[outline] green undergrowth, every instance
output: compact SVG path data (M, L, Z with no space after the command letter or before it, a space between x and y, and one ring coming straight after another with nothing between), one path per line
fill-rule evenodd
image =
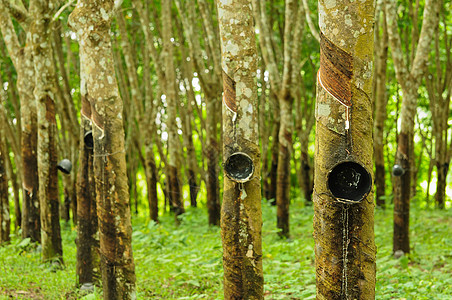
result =
M206 209L188 209L181 219L181 226L175 227L173 216L164 215L158 225L141 217L133 217L133 248L136 266L138 299L223 299L222 286L222 260L221 237L219 227L208 227ZM411 254L397 260L392 257L392 210L376 210L375 221L376 242L378 249L376 299L452 299L452 211L413 210L411 214ZM291 239L279 239L275 224L276 208L263 203L263 260L266 299L315 299L314 241L312 235L313 207L302 207L301 200L297 200L291 207ZM0 299L101 299L101 291L97 290L92 294L81 296L75 288L75 229L67 225L62 225L65 267L60 268L40 262L39 247L14 237L11 244L0 248Z

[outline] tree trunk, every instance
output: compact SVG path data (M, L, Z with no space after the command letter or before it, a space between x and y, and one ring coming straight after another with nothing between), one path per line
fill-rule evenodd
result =
M99 285L100 275L100 263L99 252L98 223L93 164L92 135L90 135L91 128L90 121L92 117L90 103L84 98L82 98L81 119L82 119L80 131L80 155L77 190L77 214L78 218L77 229L77 264L76 268L77 278L77 285L82 285L88 283Z
M207 105L206 110L207 114L206 125L206 148L207 164L206 181L207 197L208 219L209 225L220 225L220 210L219 187L219 182L218 178L219 172L218 162L219 154L219 149L217 141L217 129L216 131L217 124L216 120L215 103L214 99L207 99Z
M31 31L35 74L40 74L35 79L34 95L36 99L38 122L38 149L37 153L38 159L39 193L41 224L41 233L42 257L43 261L56 260L63 264L63 254L59 218L59 201L57 165L58 159L56 143L57 133L56 115L55 104L56 84L54 80L55 76L55 70L52 63L53 57L53 53L51 45L52 24L51 19L56 9L56 2L50 1L46 3L36 1L31 3L30 10L33 17L32 29Z
M388 52L388 39L386 25L384 6L382 10L383 16L382 23L382 37L379 36L379 32L380 28L374 28L377 32L375 33L376 37L375 43L376 49L376 63L375 82L376 86L375 103L374 141L375 182L376 196L376 203L378 207L385 208L385 193L386 189L385 176L384 141L384 136L385 122L387 118L387 113L386 109L387 103L386 80L386 75ZM376 17L381 18L378 14Z
M276 176L276 192L277 214L277 228L281 230L279 235L288 238L290 234L289 221L290 190L290 167L292 143L292 134L293 130L292 119L292 105L293 101L291 99L288 99L280 101L280 117L281 115L279 134L279 145L278 162Z
M153 147L151 143L145 145L145 159L146 161L145 170L147 174L146 177L148 198L148 202L150 211L150 219L158 223L158 207L157 184L157 169L154 157Z
M376 249L374 239L374 205L372 189L372 94L373 31L374 1L369 0L351 3L347 1L338 1L334 2L321 0L319 4L320 42L320 66L317 85L315 160L314 215L314 230L316 265L317 299L375 299L376 264ZM357 30L361 30L358 36L353 34Z
M231 1L217 1L218 9L222 55L223 81L224 92L223 99L223 137L224 189L221 216L221 227L223 247L224 282L224 299L263 299L262 247L261 236L262 217L261 208L260 165L260 153L258 143L258 123L257 86L255 82L257 66L257 54L251 6L251 1L247 0ZM254 165L254 173L249 172Z
M448 163L440 164L442 163L437 163L437 170L438 174L437 184L437 188L435 196L435 202L439 209L444 209L445 207L445 192L447 184L446 181L449 165Z
M131 244L132 232L126 169L123 121L123 107L116 80L115 75L110 33L110 26L114 13L114 1L96 2L80 0L68 20L77 33L80 45L81 73L81 96L88 101L91 111L91 118L93 130L94 150L94 173L100 244L100 254L103 290L104 299L136 299L135 270Z
M272 205L276 205L277 178L278 163L279 153L279 140L280 122L280 118L281 117L277 116L274 121L274 127L272 135L273 139L272 141L271 156L269 180L268 199ZM279 113L279 108L278 111Z
M27 35L25 47L21 48L11 20L4 5L0 5L0 25L3 37L9 53L17 72L17 87L21 103L20 115L21 123L21 146L22 170L23 195L22 218L22 238L30 238L32 242L39 242L41 238L40 234L41 230L38 194L39 184L37 166L37 115L35 98L33 97L34 81L34 72L31 35Z
M307 152L307 144L305 148L302 144L301 157L301 164L300 168L301 178L301 185L304 195L305 205L312 205L313 182L311 179L313 172L312 173L312 168L309 162L309 156Z
M8 154L6 151L6 142L4 138L4 133L3 128L0 128L0 245L6 243L10 241L10 217L9 202L8 183L8 179L5 166L6 164L6 157Z

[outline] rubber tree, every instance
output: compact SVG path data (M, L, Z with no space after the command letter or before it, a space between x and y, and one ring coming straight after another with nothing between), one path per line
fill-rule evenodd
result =
M35 77L34 95L36 100L38 127L38 146L37 150L38 162L39 194L41 229L42 258L44 261L57 260L62 263L63 259L63 253L59 217L58 169L57 168L58 159L56 138L57 140L57 131L55 97L56 92L55 71L53 63L53 51L51 41L51 37L53 25L53 17L58 7L56 1L31 1L29 8L30 13L33 20L30 29L35 74L40 74Z
M379 0L377 3L376 21L375 28L375 75L374 86L375 108L374 133L374 152L375 174L376 202L377 206L384 208L385 206L385 196L386 190L385 175L386 177L384 150L384 136L385 122L387 118L387 109L386 109L388 97L386 89L386 79L388 51L388 39L384 5L384 0Z
M18 6L6 0L0 1L0 28L8 51L17 73L17 87L20 100L21 138L22 175L23 191L22 220L22 238L30 238L32 242L37 242L41 240L41 234L40 212L38 196L39 183L37 165L37 121L36 102L33 94L34 84L34 70L32 50L31 35L27 35L25 45L21 45L18 37L15 31L11 16L13 16L23 29L27 32L29 31L31 20L30 14L24 6L17 2Z
M223 137L224 189L221 213L221 227L223 247L224 287L224 293L225 299L263 299L263 282L261 228L262 223L260 175L260 153L258 141L257 85L255 81L257 69L257 54L252 14L251 1L247 0L237 1L217 1L218 9L222 58L223 80Z
M9 203L8 182L8 178L6 172L6 156L9 154L5 151L7 150L4 130L2 126L0 126L0 244L5 243L10 241L10 214Z
M398 136L395 162L403 171L401 176L395 176L394 181L394 217L393 240L393 252L400 251L406 253L410 253L409 238L409 210L411 194L411 184L414 167L413 159L414 149L414 123L416 111L418 95L418 91L429 55L431 42L434 35L434 30L438 23L438 6L434 0L426 0L424 8L422 26L420 34L415 31L411 37L412 43L410 50L410 55L405 59L402 48L401 36L398 31L397 0L386 0L386 18L389 42L395 70L396 78L401 87L403 96L400 117L400 131ZM414 23L413 28L418 28L417 18L413 18Z
M316 120L314 201L314 227L317 299L375 299L376 266L376 248L374 240L374 206L372 187L372 108L374 0L351 2L347 0L336 1L320 0L319 5L320 45L320 67L317 78Z
M96 199L99 230L101 268L104 299L136 299L135 270L131 244L132 232L126 171L123 119L123 107L116 81L111 43L110 29L111 21L114 16L114 1L95 1L79 0L76 7L69 17L69 23L76 31L80 47L79 53L82 67L81 72L81 97L90 108L94 149L93 159Z
M77 285L90 284L98 284L100 277L99 238L94 176L93 161L93 137L91 127L91 120L92 116L90 102L83 96L81 100L82 104L80 115L81 115L79 160L79 168L77 182L77 238L76 242L77 246L77 263L76 267L77 281ZM80 65L83 71L84 66Z

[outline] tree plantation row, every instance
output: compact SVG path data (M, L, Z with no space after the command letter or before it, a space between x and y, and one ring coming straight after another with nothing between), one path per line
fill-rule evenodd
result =
M221 226L224 299L262 299L264 294L261 202L267 201L276 206L275 220L280 238L291 238L290 205L299 201L313 208L317 299L375 299L376 253L374 226L374 208L393 208L393 254L397 259L410 252L410 207L450 209L447 174L452 153L449 121L452 84L452 5L450 0L407 1L403 0L270 1L264 0L126 0L122 1L0 0L0 101L0 243L9 243L12 236L40 244L43 262L64 265L60 221L73 222L77 230L77 287L102 286L104 299L136 299L136 279L132 245L131 215L142 215L157 223L162 216L171 213L177 226L189 206L207 210L209 226Z

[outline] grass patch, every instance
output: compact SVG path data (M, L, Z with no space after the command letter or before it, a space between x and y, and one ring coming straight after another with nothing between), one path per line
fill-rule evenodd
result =
M207 226L207 215L204 209L189 209L182 217L180 227L175 227L172 215L164 215L158 225L141 217L133 217L133 246L137 277L137 299L223 299L222 284L223 276L220 228ZM452 299L452 240L450 232L452 225L452 212L413 209L411 213L411 237L412 253L398 260L392 259L392 209L377 210L375 216L376 243L378 248L377 259L377 282L376 289L377 299ZM314 241L312 235L313 207L303 207L298 200L291 206L291 239L281 239L277 236L276 221L276 208L263 203L263 261L266 299L315 299ZM101 299L101 291L97 290L93 294L82 296L75 290L76 234L74 228L63 224L62 229L65 267L57 270L48 264L42 264L38 247L13 236L12 244L0 247L0 299Z

